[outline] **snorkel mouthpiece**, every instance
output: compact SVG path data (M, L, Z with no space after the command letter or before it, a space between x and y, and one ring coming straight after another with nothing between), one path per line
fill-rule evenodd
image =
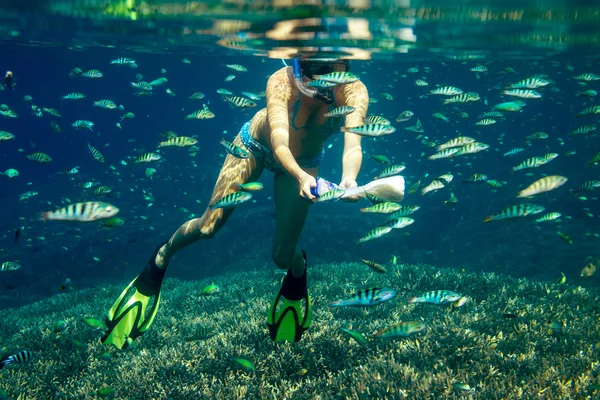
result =
M301 93L307 96L324 102L327 104L332 104L334 100L332 91L327 89L323 89L313 88L306 85L305 84L302 79L302 72L299 59L297 57L292 60L292 64L294 79L296 86Z

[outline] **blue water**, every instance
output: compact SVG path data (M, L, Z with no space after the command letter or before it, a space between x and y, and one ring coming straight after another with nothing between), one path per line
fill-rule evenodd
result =
M3 180L0 213L0 262L18 260L24 268L0 275L0 289L11 293L10 299L0 307L15 306L56 294L65 277L70 277L76 287L96 286L106 282L128 282L138 274L157 244L168 238L192 213L199 217L206 206L225 154L219 137L232 138L257 109L231 109L215 92L220 87L236 92L265 90L266 77L282 66L281 60L244 56L205 56L185 53L163 54L128 53L113 49L33 48L3 45L0 70L12 70L17 80L16 91L0 91L0 103L5 103L18 113L20 118L0 120L0 129L14 133L17 140L0 143L0 171L15 167L21 176ZM452 173L455 180L446 188L424 196L408 194L403 203L421 205L412 226L378 240L356 246L356 240L382 222L382 217L358 212L367 202L313 205L299 245L307 250L313 262L355 261L362 258L384 263L394 254L400 262L429 264L498 272L553 281L562 270L571 282L579 282L579 270L598 252L597 204L594 193L582 193L590 200L579 201L568 190L598 176L598 169L585 164L600 148L597 136L569 137L568 131L598 121L593 117L575 119L573 115L596 101L575 95L582 90L600 88L598 81L583 87L571 78L579 73L600 71L597 61L553 58L539 61L485 60L490 72L477 74L468 70L478 62L353 61L352 66L378 103L370 105L369 114L382 115L393 121L405 109L416 113L410 122L393 123L399 130L389 137L363 140L364 159L358 184L366 184L384 167L368 157L377 153L406 164L407 188L422 178L422 187L441 174ZM260 180L266 187L254 195L255 202L242 205L219 234L209 242L198 243L176 255L167 274L183 279L195 279L239 270L276 268L271 261L271 241L274 224L271 172L265 171ZM534 224L532 218L483 224L482 219L520 201L514 195L544 174L568 176L567 185L530 201L567 216L559 223ZM66 197L73 202L104 200L119 207L125 226L102 230L96 223L76 224L36 221L39 212L56 209ZM500 95L500 88L537 73L547 74L556 84L540 90L544 98L527 100L521 113L506 113L506 120L491 126L475 127L478 116L509 97ZM444 142L460 133L491 145L488 151L455 159L430 161L425 158L435 150L423 147L416 134L403 130L420 118L429 141ZM165 129L183 136L197 135L199 151L193 158L186 149L163 149L164 160L157 165L132 165L130 157L155 149ZM424 95L438 83L480 93L482 102L442 106L440 97ZM338 183L341 176L342 135L332 139L319 175ZM139 72L147 82L165 75L169 82L154 89L152 97L136 97L129 84ZM511 168L527 158L551 152L562 155L542 168L510 173ZM73 184L92 180L111 187L118 193L105 199L86 193ZM32 116L23 95L31 95L36 106L57 108L63 118ZM509 184L495 191L490 186L462 183L475 172ZM186 121L182 117L202 107L204 101L217 116L210 120ZM70 69L100 69L105 76L98 80L69 76ZM92 107L93 100L110 99L126 108L122 111ZM55 161L40 165L23 157L37 151L48 153ZM136 59L139 69L109 65L110 60L126 56ZM77 119L88 119L95 123L94 132L74 130L70 125ZM526 145L523 137L542 130L551 138ZM95 162L86 147L88 142L103 153L106 163ZM555 232L557 226L575 240L573 246L562 242ZM55 174L60 170L81 165L80 173L74 177ZM88 98L75 101L60 100L69 92L83 92ZM250 72L237 73L222 66L226 63L245 65ZM135 119L123 121L121 132L114 126L127 111L135 113ZM32 189L40 193L27 202L17 200L19 195ZM525 147L525 152L506 158L501 155L514 147ZM203 101L191 101L187 97L198 90L208 95ZM12 244L15 228L26 225L18 244ZM143 178L146 167L158 168L153 179ZM416 87L414 80L426 77L430 88ZM142 188L154 195L151 208L143 197ZM449 124L431 117L437 111L451 119ZM498 74L506 66L514 67L518 74ZM460 202L444 206L452 191ZM54 119L63 132L53 133L49 125ZM419 74L405 73L410 67L420 67ZM222 81L230 73L238 76L231 82ZM382 92L391 93L393 101L383 100ZM563 156L569 149L578 151L574 157ZM171 97L164 92L168 86L177 96ZM466 111L470 117L461 120L459 111ZM594 278L579 283L596 285ZM574 66L574 72L566 71L566 64ZM423 67L431 67L432 73L423 73ZM187 57L191 64L180 62Z

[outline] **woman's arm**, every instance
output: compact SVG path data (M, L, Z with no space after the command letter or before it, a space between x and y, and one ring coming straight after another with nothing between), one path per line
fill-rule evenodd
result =
M344 135L344 146L342 162L342 180L340 186L346 188L356 186L356 179L360 170L362 162L362 157L361 136L356 134L346 132ZM356 110L352 113L346 116L346 127L353 127L361 125L365 123L367 111L369 103L369 97L367 88L360 80L351 84L345 85L343 93L346 105L353 106Z
M282 68L270 77L267 84L266 98L268 121L270 128L271 145L275 159L282 167L282 168L299 181L300 195L313 200L314 196L310 193L310 187L316 187L316 183L315 179L303 170L298 164L289 147L289 111L288 106L292 91L287 68Z

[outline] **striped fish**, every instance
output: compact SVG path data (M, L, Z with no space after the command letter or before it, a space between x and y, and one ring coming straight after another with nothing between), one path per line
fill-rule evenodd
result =
M156 153L149 152L141 155L134 159L133 163L147 163L160 160L162 157L161 155Z
M234 107L243 108L250 108L258 106L255 102L246 98L238 96L222 96L223 99L230 104L230 106Z
M366 208L361 208L359 211L369 213L381 213L388 214L397 211L401 208L400 204L393 202L385 201L387 202L377 204Z
M404 205L400 207L400 209L394 212L388 216L387 217L388 220L396 219L401 217L405 217L414 213L420 209L420 206L416 205Z
M205 98L206 97L204 93L200 92L196 92L189 96L189 99L194 100L200 100Z
M238 191L228 194L223 197L218 201L210 205L208 208L212 210L220 208L231 208L248 201L252 198L252 194L247 192L241 191Z
M394 229L401 229L414 223L414 219L409 217L397 217L399 218L391 219L391 218L387 220L384 224L380 225L380 227L388 227Z
M381 116L371 115L366 118L365 123L366 124L374 124L391 125L391 121Z
M526 89L512 89L510 90L506 90L501 93L505 95L516 97L530 99L538 99L542 97L542 94L534 90Z
M518 193L517 197L520 198L524 197L528 197L553 190L561 186L569 180L565 176L551 175L542 178L536 181L526 188Z
M0 271L2 272L15 271L20 269L21 267L20 263L8 261L7 262L3 262L0 266Z
M596 154L587 162L587 165L598 165L600 162L600 152Z
M368 201L373 205L384 203L388 201L388 200L385 199L377 196L365 191L365 196Z
M61 99L70 100L75 100L82 99L86 98L86 95L82 93L70 93L61 97L63 98Z
M333 72L323 75L314 75L315 80L316 79L338 84L349 84L357 81L360 79L359 76L353 73L345 71L344 72L339 71Z
M371 336L374 338L381 339L389 339L402 338L409 337L424 330L427 324L419 322L412 321L410 322L403 322L399 324L383 330Z
M38 152L30 155L26 155L26 158L40 163L47 163L52 162L52 158L48 155L44 153Z
M561 213L555 212L550 212L552 213L548 213L539 218L534 221L537 223L539 223L553 221L559 219L562 215Z
M104 186L100 186L94 189L92 192L94 195L105 196L109 195L113 193L113 191L110 187L103 185Z
M395 290L387 288L371 288L359 291L347 298L335 301L327 305L330 307L369 307L381 304L394 298L398 294Z
M90 151L94 159L99 162L102 163L105 161L103 155L95 148L88 143L87 144L88 148Z
M442 181L438 179L434 179L430 184L422 189L421 190L421 196L422 196L430 192L436 191L444 187L445 185Z
M33 355L29 350L23 350L18 353L7 357L1 360L0 363L0 370L7 366L7 365L14 364L20 364L25 362L30 361Z
M197 139L189 137L183 136L171 138L165 141L159 142L157 148L168 147L186 147L195 145L198 143Z
M198 110L184 117L185 120L196 119L211 119L215 117L214 113L210 111L206 105L203 105L203 109L202 110Z
M463 296L460 294L452 291L446 290L437 290L433 291L427 292L422 295L417 297L413 297L408 299L408 303L412 304L415 303L427 303L440 305L454 302L460 299Z
M503 154L504 157L511 156L519 153L525 150L522 148L514 148Z
M480 183L485 181L489 178L484 174L475 173L469 178L465 180L463 180L463 182L468 183Z
M525 169L536 168L541 166L551 161L544 157L532 157L530 158L525 160L516 166L511 169L514 171L516 171Z
M225 67L235 70L237 72L246 72L248 71L246 67L242 65L238 64L224 64Z
M504 114L502 112L496 111L488 111L490 112L486 112L480 115L479 118L504 118Z
M355 107L346 105L344 106L337 107L328 112L324 114L324 117L340 117L348 115L354 112L356 109Z
M497 121L493 119L489 118L487 118L476 122L474 125L479 126L488 126L497 123Z
M230 154L235 157L241 159L246 159L250 157L251 155L249 152L239 146L238 146L231 142L227 141L223 138L219 141L220 144L224 146L228 154Z
M221 95L233 95L233 92L229 91L230 90L219 88L221 89L217 89L216 92Z
M438 152L445 149L457 147L461 147L471 143L475 142L475 139L465 136L459 136L457 137L452 139L442 144L437 146L437 150Z
M591 81L595 81L600 80L600 75L599 75L592 73L585 73L576 76L572 78L576 80Z
M488 222L496 220L500 220L518 218L524 217L541 213L541 212L545 211L545 207L539 205L527 203L522 204L514 205L507 208L497 213L484 218L484 222Z
M89 222L112 217L118 213L119 209L111 204L100 202L84 202L80 203L75 203L54 211L45 212L41 213L41 220L53 220L68 221Z
M509 86L510 89L535 89L546 86L554 82L550 80L537 77L527 78Z
M453 96L463 94L463 90L453 86L444 86L431 90L429 93L433 95Z
M56 117L62 117L62 116L56 109L52 108L43 107L42 110L46 113Z
M94 107L98 107L106 109L117 109L117 106L113 101L109 100L98 100L100 101L95 101L93 104Z
M578 128L570 132L569 134L574 136L581 135L585 135L593 132L598 128L594 125L586 125Z
M427 157L429 160L433 160L453 157L460 149L462 147L450 147L452 148L447 148L440 151Z
M406 127L403 129L416 133L424 133L424 131L422 128L422 124L420 120L418 118L414 126Z
M374 178L375 180L387 177L396 175L400 173L406 169L406 165L391 165L383 170L383 171Z
M460 147L458 151L454 154L453 153L453 157L469 154L473 154L479 152L489 149L490 146L487 144L478 142L474 142L461 147Z
M125 65L131 68L136 68L137 66L136 62L132 59L127 57L122 57L111 61L110 64L117 65Z
M350 128L346 127L342 127L340 130L346 133L353 133L361 136L376 137L384 135L388 135L393 133L397 130L393 126L389 125L381 124L365 124Z
M2 141L11 140L15 138L14 134L13 134L9 132L4 131L0 131L0 141Z
M525 139L530 141L533 140L544 140L549 138L549 136L547 133L543 132L536 132L532 134L525 137Z
M246 91L241 92L242 95L252 100L257 101L261 100L263 98L258 95L254 93Z
M93 128L95 124L91 121L85 120L76 120L72 125L74 128L78 130L87 129L91 131L93 131L92 127Z
M360 260L366 265L372 269L376 272L381 273L386 273L387 271L383 266L379 264L369 260L363 259Z
M343 197L343 196L346 192L344 189L336 188L328 191L324 193L318 197L317 202L336 201Z
M333 87L337 85L337 83L324 81L325 80L316 79L309 82L307 82L307 86L316 88L321 89L327 89Z
M357 243L362 243L366 242L380 238L384 236L392 231L392 228L388 227L379 227L370 231L364 236L359 239Z
M92 69L82 73L81 76L84 77L91 79L98 79L103 77L103 75L100 71L96 69Z
M463 103L472 102L480 100L480 95L474 92L469 92L457 95L456 95L444 100L443 104L459 103Z
M592 191L600 188L600 180L592 180L584 183L573 190L573 194L577 194L581 192L588 191Z
M578 118L582 116L592 115L596 115L600 114L600 105L598 105L594 106L588 107L583 110L575 115Z
M78 173L79 171L80 166L75 166L77 167L67 168L62 170L58 172L57 173L57 174L68 175L73 175Z

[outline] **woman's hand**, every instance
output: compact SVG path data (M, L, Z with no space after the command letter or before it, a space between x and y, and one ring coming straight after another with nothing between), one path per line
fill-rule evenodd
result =
M309 174L305 173L298 178L298 183L300 192L299 193L300 196L314 202L317 198L311 193L311 188L316 188L317 184L315 178Z
M349 178L345 178L339 185L340 190L341 189L346 189L356 187L358 187L357 183L355 179ZM342 200L353 202L357 202L361 197L357 195L354 196L344 197L343 196Z

